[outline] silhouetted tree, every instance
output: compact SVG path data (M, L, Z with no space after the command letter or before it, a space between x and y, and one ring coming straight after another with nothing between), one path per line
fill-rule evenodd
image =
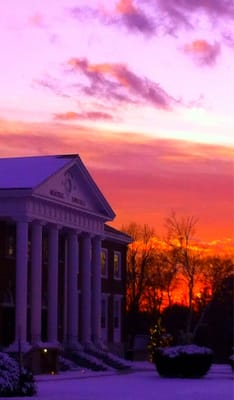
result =
M200 254L195 247L193 241L197 220L194 216L182 217L178 217L174 211L166 219L167 236L166 240L171 249L175 264L177 265L177 269L180 271L186 282L188 291L188 307L189 311L186 323L185 335L188 341L193 341L192 324L192 320L195 297L195 293L194 292L196 281L200 278L202 270L202 263Z

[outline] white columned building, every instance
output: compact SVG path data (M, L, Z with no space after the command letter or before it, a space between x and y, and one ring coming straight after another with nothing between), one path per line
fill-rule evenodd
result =
M59 336L63 335L62 344L71 347L79 346L79 341L85 346L93 341L100 343L101 277L100 265L101 247L101 237L104 237L104 224L114 218L115 214L98 188L78 155L65 155L63 156L47 156L4 159L0 159L0 220L16 226L15 301L15 337L9 348L16 348L20 340L22 349L26 349L29 345L42 345L42 297L46 299L46 342L54 346L58 346ZM63 256L60 244L62 240L66 241L66 268L61 266L61 260ZM79 305L78 288L81 294L81 304ZM27 314L30 309L30 322L27 321ZM63 296L62 311L60 300Z

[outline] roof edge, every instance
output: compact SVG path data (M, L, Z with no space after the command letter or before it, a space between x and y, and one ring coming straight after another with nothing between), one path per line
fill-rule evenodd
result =
M132 243L133 239L129 235L106 224L104 224L104 231L105 239L111 239L125 244L129 244Z

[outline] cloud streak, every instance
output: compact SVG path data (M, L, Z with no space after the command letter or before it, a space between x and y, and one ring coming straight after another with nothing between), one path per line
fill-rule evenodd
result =
M215 25L219 27L220 32L220 22L225 21L232 21L234 17L234 2L231 0L147 0L140 1L134 0L118 0L113 9L107 11L102 8L86 7L74 7L69 9L69 13L74 19L81 20L90 20L95 19L99 20L101 24L112 26L121 26L125 28L130 32L135 33L139 33L146 36L153 36L161 34L165 34L174 35L182 28L188 29L196 31L198 28L198 21L205 16L212 23L212 29L215 29ZM231 30L229 30L227 35L231 35ZM221 32L221 37L227 34Z
M156 5L158 4L162 10L166 12L178 21L182 21L184 16L193 13L201 11L205 12L211 18L215 17L219 17L232 18L234 15L234 4L232 0L188 0L190 1L184 0L152 0L150 1Z
M80 94L89 101L96 101L100 107L104 104L110 106L111 103L113 107L129 105L137 106L148 105L157 109L167 111L171 111L177 104L182 104L181 100L176 99L169 94L157 83L145 77L141 77L131 70L126 65L119 63L90 63L88 59L74 57L67 60L63 65L63 79L56 79L47 74L33 81L33 86L40 87L55 94L57 96L62 98L75 100L79 102ZM92 110L73 111L78 114L70 114L67 118L79 119L79 118L95 120L102 119L107 121L115 118L98 109ZM115 108L115 114L118 115L118 108ZM67 115L64 115L65 120Z
M146 78L140 77L123 64L108 63L98 64L91 64L86 58L72 58L66 63L70 70L70 72L83 74L88 79L89 83L85 85L81 86L82 92L88 96L106 97L105 99L123 102L146 104L150 104L159 109L170 110L177 101L167 93L156 83Z
M70 15L77 20L98 19L102 24L106 25L121 26L125 28L130 32L139 33L149 36L154 34L156 29L153 18L145 13L140 7L135 5L133 0L119 0L116 4L114 10L111 12L107 12L100 8L84 7L74 7L69 10Z
M54 115L54 119L58 121L65 121L86 120L95 121L100 120L109 121L113 121L114 117L110 114L105 112L97 111L89 111L81 113L70 111L63 113L55 113Z

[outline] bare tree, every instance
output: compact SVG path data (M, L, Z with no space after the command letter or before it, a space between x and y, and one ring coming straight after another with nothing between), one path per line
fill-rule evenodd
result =
M197 220L194 216L183 217L179 218L174 211L170 216L166 218L167 238L167 242L171 249L175 263L186 281L188 290L188 307L189 311L186 326L186 330L185 334L186 340L192 339L192 326L193 306L195 298L194 288L195 288L196 281L201 274L201 268L202 266L200 253L195 249L193 241Z
M127 256L126 287L127 320L128 342L128 346L132 347L134 342L134 337L138 331L141 319L140 311L142 311L142 306L144 298L144 293L146 293L149 279L149 273L150 267L154 262L154 251L152 239L154 236L154 230L147 225L142 226L133 222L127 226L123 226L121 229L132 237L133 241L128 247Z
M147 225L142 226L133 222L127 226L122 228L122 230L129 234L133 239L133 243L129 245L127 255L127 272L126 276L127 294L127 308L129 312L139 312L143 294L146 289L149 278L149 268L154 262L154 253L155 255L152 239L154 236L154 230Z
M200 316L193 330L194 338L199 328L203 322L208 311L211 306L214 299L221 296L223 286L225 281L229 276L233 275L233 271L234 266L233 261L229 256L223 256L211 255L203 258L203 290L199 299L200 312Z

